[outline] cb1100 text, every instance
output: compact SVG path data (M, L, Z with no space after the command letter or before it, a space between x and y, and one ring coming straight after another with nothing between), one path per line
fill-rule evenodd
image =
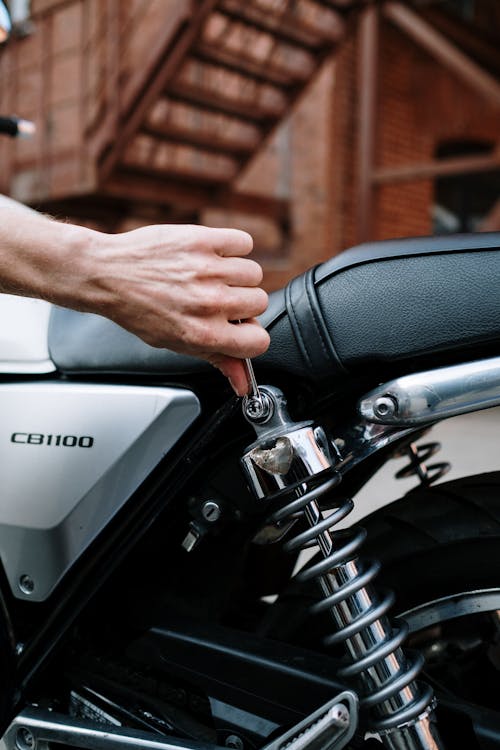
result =
M52 446L90 448L94 445L94 438L90 436L58 435L35 433L16 432L11 435L11 442L18 444L41 445Z

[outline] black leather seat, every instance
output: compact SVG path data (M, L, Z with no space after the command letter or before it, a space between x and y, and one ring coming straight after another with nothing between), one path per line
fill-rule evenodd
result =
M270 350L256 361L256 368L315 381L370 375L381 378L394 373L500 354L500 233L395 240L361 245L342 254L294 279L285 289L272 294L269 308L261 319L270 332L272 341ZM207 365L195 359L151 347L103 317L56 308L52 315L49 334L49 348L56 366L66 374L164 375L171 379L179 379L203 370Z

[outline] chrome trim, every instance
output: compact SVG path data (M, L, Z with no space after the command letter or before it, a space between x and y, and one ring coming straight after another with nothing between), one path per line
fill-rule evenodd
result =
M443 746L438 733L437 722L433 705L429 710L425 711L416 721L411 723L386 732L380 732L380 737L384 746L390 750L441 750Z
M357 724L358 701L354 693L350 691L345 691L331 700L308 716L302 721L265 746L263 750L319 750L340 750L346 746L353 737Z
M376 452L414 433L421 431L421 427L407 428L402 429L392 426L374 424L362 419L339 429L333 443L336 451L340 459L336 466L336 470L343 475Z
M500 589L481 589L468 592L461 592L427 602L403 613L399 617L407 622L410 634L442 622L469 615L500 610Z
M414 426L427 424L455 416L500 405L500 357L496 357L407 375L384 384L364 396L358 405L358 412L368 422L385 425L402 426Z
M215 746L201 741L186 742L175 739L128 728L118 727L108 724L99 725L35 707L25 710L15 718L0 741L0 750L42 750L47 747L47 743L61 744L83 748L87 750L214 750Z
M322 429L314 427L312 422L295 423L291 421L286 408L286 402L282 393L279 389L269 386L263 386L260 390L264 399L268 399L273 405L272 416L262 425L257 418L253 423L258 439L246 449L241 461L252 489L259 499L266 498L332 468L334 464L330 452L327 438ZM251 420L243 405L244 412L247 419Z

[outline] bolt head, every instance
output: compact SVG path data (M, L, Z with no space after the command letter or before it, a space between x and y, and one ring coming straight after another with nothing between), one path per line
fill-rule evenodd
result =
M241 738L236 735L229 735L225 741L225 746L234 750L244 750L244 744Z
M244 415L248 421L260 424L266 423L272 416L274 412L274 408L273 403L267 393L260 391L258 396L245 396L243 400L243 411Z
M19 587L22 592L27 595L31 595L35 588L35 583L31 576L25 574L20 577L19 582Z
M202 514L205 520L211 523L216 522L220 518L221 514L221 509L217 502L213 501L206 501L202 507Z
M378 418L382 419L394 416L397 412L398 405L396 400L390 395L379 397L376 401L373 408L374 413Z
M32 732L28 728L22 727L18 729L16 736L16 746L18 750L34 750L36 746L36 740Z

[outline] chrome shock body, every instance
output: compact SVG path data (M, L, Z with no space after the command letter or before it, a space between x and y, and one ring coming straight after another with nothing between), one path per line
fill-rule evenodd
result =
M336 630L324 640L330 646L344 643L349 663L340 674L357 683L362 706L368 718L367 728L378 733L385 746L391 750L442 750L435 723L433 691L416 680L423 663L422 657L410 658L401 647L407 633L406 625L392 626L386 614L394 601L392 594L379 595L372 584L380 565L358 558L358 552L366 536L362 528L335 532L334 527L352 511L352 500L344 500L325 518L319 504L321 497L332 490L340 481L325 433L310 422L293 423L288 415L283 394L277 388L261 387L259 409L247 401L244 405L245 416L255 426L257 441L246 450L242 463L255 494L278 507L269 519L273 524L292 525L294 519L303 514L309 527L286 542L284 547L291 552L317 546L323 558L298 574L301 581L317 580L324 598L312 608L313 613L330 612Z

